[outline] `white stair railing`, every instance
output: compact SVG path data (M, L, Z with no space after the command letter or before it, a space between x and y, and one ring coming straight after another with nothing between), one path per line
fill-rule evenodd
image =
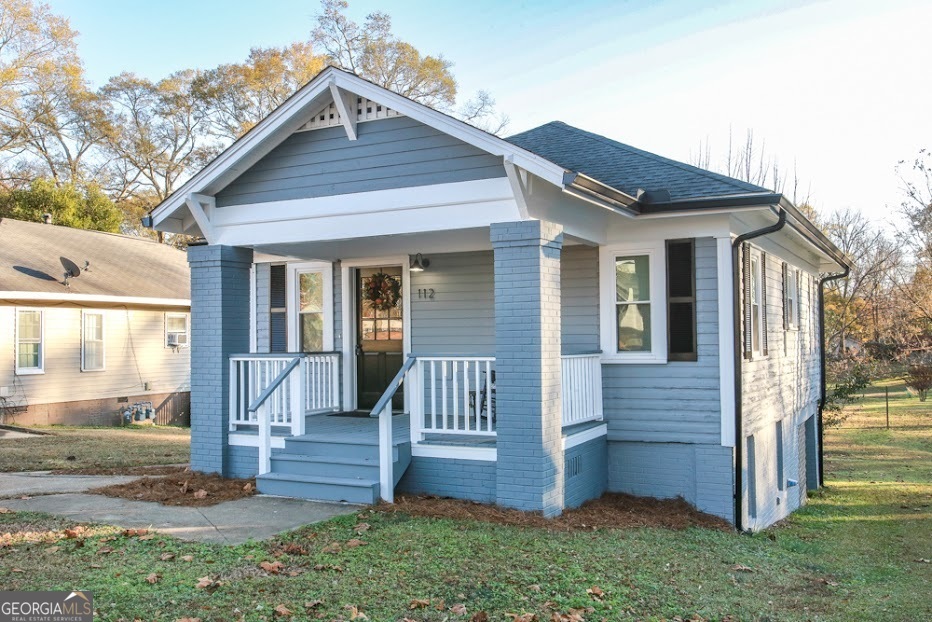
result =
M562 415L564 427L590 421L601 421L603 417L601 359L600 353L562 355Z
M265 388L248 406L248 413L257 419L259 439L258 445L259 461L258 475L262 475L271 471L270 461L271 455L271 422L269 402L280 388L294 376L301 363L301 357L297 356L287 363L284 367L270 382ZM303 384L299 379L296 384ZM303 412L301 416L296 418L303 419Z
M386 502L393 503L394 497L392 406L393 397L404 382L409 372L417 361L415 356L409 355L404 364L390 383L372 410L369 416L379 416L379 452L380 496ZM416 391L416 380L412 389Z

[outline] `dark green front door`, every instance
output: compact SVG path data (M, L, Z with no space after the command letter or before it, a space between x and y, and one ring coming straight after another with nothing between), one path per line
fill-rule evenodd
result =
M400 289L402 270L400 266L393 267L363 268L356 270L356 334L357 407L362 410L368 410L374 407L381 396L403 364L403 338L402 297L405 293ZM372 287L374 282L392 289L391 284L397 284L398 294L396 304L389 306L387 301L379 298L373 300ZM403 390L399 389L393 401L393 409L403 409Z

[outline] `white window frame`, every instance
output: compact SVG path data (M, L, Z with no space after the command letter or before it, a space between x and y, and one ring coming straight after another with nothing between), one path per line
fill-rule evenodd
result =
M106 370L106 319L103 310L82 310L81 317L81 372L100 372ZM97 368L88 368L86 364L86 345L87 341L86 318L89 315L98 315L101 319L101 353L102 357L101 362L101 367Z
M784 285L785 293L784 308L787 318L787 330L798 331L800 327L799 320L801 316L799 306L800 295L797 287L797 283L802 287L801 271L790 264L787 264L786 273L786 278L787 282ZM792 301L792 309L790 304Z
M665 240L660 240L646 244L626 245L615 245L600 247L600 336L603 362L617 364L664 364L668 362L667 328L666 261ZM651 312L651 350L643 352L618 352L617 347L615 262L618 257L643 256L648 256Z
M300 325L299 302L300 291L298 285L300 274L318 272L322 274L323 284L323 312L324 316L323 351L329 352L334 350L334 316L333 309L334 305L333 288L333 264L329 262L302 262L286 264L286 319L288 327L287 346L289 352L298 352L300 345Z
M46 343L44 329L44 322L45 316L44 309L32 307L16 307L15 312L14 325L15 329L14 346L14 362L16 375L31 375L44 374L45 357ZM20 345L19 328L19 315L20 311L39 312L40 331L39 346L39 366L23 368L19 366L19 349Z
M164 340L165 348L185 348L190 346L190 335L191 331L190 320L190 314L183 312L165 312L164 317ZM185 343L180 345L169 345L169 334L179 332L177 331L169 331L168 326L168 322L169 318L177 318L180 317L185 319L185 334L186 336Z
M750 275L751 288L750 297L756 295L751 301L751 330L752 338L751 351L755 358L763 355L764 323L763 315L766 311L764 305L766 279L762 272L763 263L761 259L761 253L755 249L752 249L750 263L751 277ZM754 322L754 308L756 304L758 311L758 322L755 331Z

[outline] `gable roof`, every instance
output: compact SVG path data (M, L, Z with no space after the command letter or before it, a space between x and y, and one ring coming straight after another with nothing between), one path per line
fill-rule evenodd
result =
M672 201L713 197L769 193L768 189L657 155L569 125L558 120L512 136L505 139L509 142L541 156L571 171L578 172L632 196L637 196L638 190L655 191L668 191Z
M2 218L0 222L0 298L16 298L11 292L36 294L35 299L60 300L85 300L89 298L142 298L174 301L171 306L187 305L190 298L190 274L185 253L167 245L136 237ZM63 257L82 269L86 260L90 268L70 280L68 288L62 284L64 272Z

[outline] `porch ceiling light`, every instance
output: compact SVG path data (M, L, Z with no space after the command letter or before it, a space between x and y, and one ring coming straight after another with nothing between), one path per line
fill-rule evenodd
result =
M421 253L417 253L411 261L410 268L410 272L423 272L430 264L429 259L423 257Z

